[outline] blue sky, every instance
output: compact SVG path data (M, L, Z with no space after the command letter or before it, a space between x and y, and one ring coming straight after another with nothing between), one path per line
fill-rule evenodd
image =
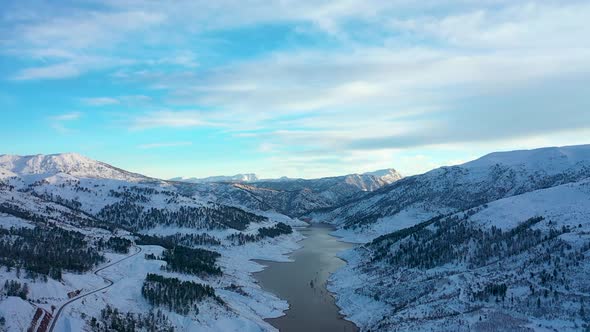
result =
M195 176L255 172L264 177L319 177L393 167L405 174L417 174L438 166L461 163L491 151L590 143L590 5L587 1L427 0L419 2L404 0L376 1L218 1L82 0L78 1L4 0L0 6L0 153L21 154L76 152L134 171L158 177Z

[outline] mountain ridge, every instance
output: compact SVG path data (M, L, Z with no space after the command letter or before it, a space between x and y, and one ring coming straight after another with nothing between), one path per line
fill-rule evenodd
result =
M340 175L316 178L291 178L286 176L282 176L278 178L261 178L255 173L240 173L228 176L224 175L214 176L209 176L201 178L193 177L174 177L167 180L172 181L195 183L220 182L246 183L267 182L307 181L309 181L332 178L338 178L344 176L360 176L367 175L376 177L388 182L392 182L403 177L395 168L387 168L378 170L361 173L351 173L344 175Z
M0 168L11 172L24 178L29 178L33 179L38 178L48 177L59 173L63 173L79 177L111 179L138 182L138 181L155 180L139 173L135 173L118 168L104 162L98 161L76 153L60 153L58 154L14 155L4 154L0 155Z
M368 193L356 199L350 200L328 211L324 210L311 214L312 218L351 228L364 227L377 228L375 235L396 229L388 220L412 211L426 219L438 215L476 206L487 202L539 189L579 180L590 175L590 155L586 158L590 145L573 146L546 148L490 154L471 162L454 166L445 166L417 175L407 177ZM522 155L535 156L534 160L525 158ZM577 156L571 160L567 156ZM526 160L532 160L527 165Z

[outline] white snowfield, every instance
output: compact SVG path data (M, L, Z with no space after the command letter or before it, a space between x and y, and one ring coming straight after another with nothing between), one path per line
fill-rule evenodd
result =
M0 228L35 228L39 222L25 213L39 216L62 228L80 232L92 243L115 235L132 239L130 229L107 230L98 216L110 207L121 205L120 210L111 210L109 216L124 215L134 209L146 212L140 219L148 219L150 214L176 213L190 208L244 215L265 216L242 230L202 222L195 226L176 224L172 221L139 229L138 233L164 236L178 234L207 235L219 241L220 245L204 244L196 246L220 252L217 262L224 273L219 277L202 277L162 270L164 261L146 259L145 254L161 255L161 246L139 246L143 252L93 274L94 270L122 259L125 255L103 251L108 260L86 273L63 272L63 281L27 279L26 273L0 267L0 288L9 280L27 282L29 290L27 300L0 292L0 317L6 317L6 331L27 331L38 307L52 313L68 301L68 292L80 291L80 296L109 285L105 289L81 298L65 306L56 323L55 331L91 331L88 321L108 305L124 313L147 313L153 308L140 293L147 272L211 285L225 305L209 299L199 303L199 313L184 316L159 306L177 331L275 331L264 319L281 316L288 307L288 303L261 289L251 274L262 269L253 259L285 261L301 239L299 232L239 245L227 239L230 234L255 235L261 227L273 227L278 221L294 226L304 224L296 216L334 223L339 228L334 234L359 246L340 255L349 263L332 276L329 286L344 314L363 330L454 331L578 331L590 327L590 145L494 153L463 165L439 168L421 175L403 178L394 169L316 180L291 179L279 181L262 180L238 183L184 183L147 178L76 154L21 156L0 155L0 217ZM525 227L529 238L518 238L515 229L535 216L543 219ZM485 238L482 233L501 239L480 248ZM418 224L422 226L399 238L390 233L402 234ZM522 248L517 245L533 238L539 241ZM445 215L441 222L433 218ZM467 241L461 234L471 234ZM511 251L510 245L521 249Z

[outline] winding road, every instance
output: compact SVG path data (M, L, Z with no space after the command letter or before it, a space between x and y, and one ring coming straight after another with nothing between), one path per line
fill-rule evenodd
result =
M137 249L136 252L119 260L115 261L95 270L93 273L103 279L109 284L105 286L94 290L84 294L80 295L69 300L59 307L52 321L48 331L53 332L63 310L70 304L83 298L101 291L111 287L114 283L112 280L98 274L99 272L112 266L120 263L125 260L137 255L143 251L140 247L133 245Z

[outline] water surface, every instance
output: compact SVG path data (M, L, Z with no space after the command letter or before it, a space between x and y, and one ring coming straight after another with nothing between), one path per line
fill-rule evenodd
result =
M268 267L254 275L264 289L273 293L279 297L288 301L290 307L282 317L266 320L272 325L285 332L296 331L352 331L359 331L354 324L343 319L331 293L327 291L326 284L330 274L346 263L335 255L339 252L352 247L352 244L341 242L329 234L333 230L333 226L322 224L313 224L310 227L298 229L306 238L299 243L304 246L290 255L293 262L280 262L258 261Z

